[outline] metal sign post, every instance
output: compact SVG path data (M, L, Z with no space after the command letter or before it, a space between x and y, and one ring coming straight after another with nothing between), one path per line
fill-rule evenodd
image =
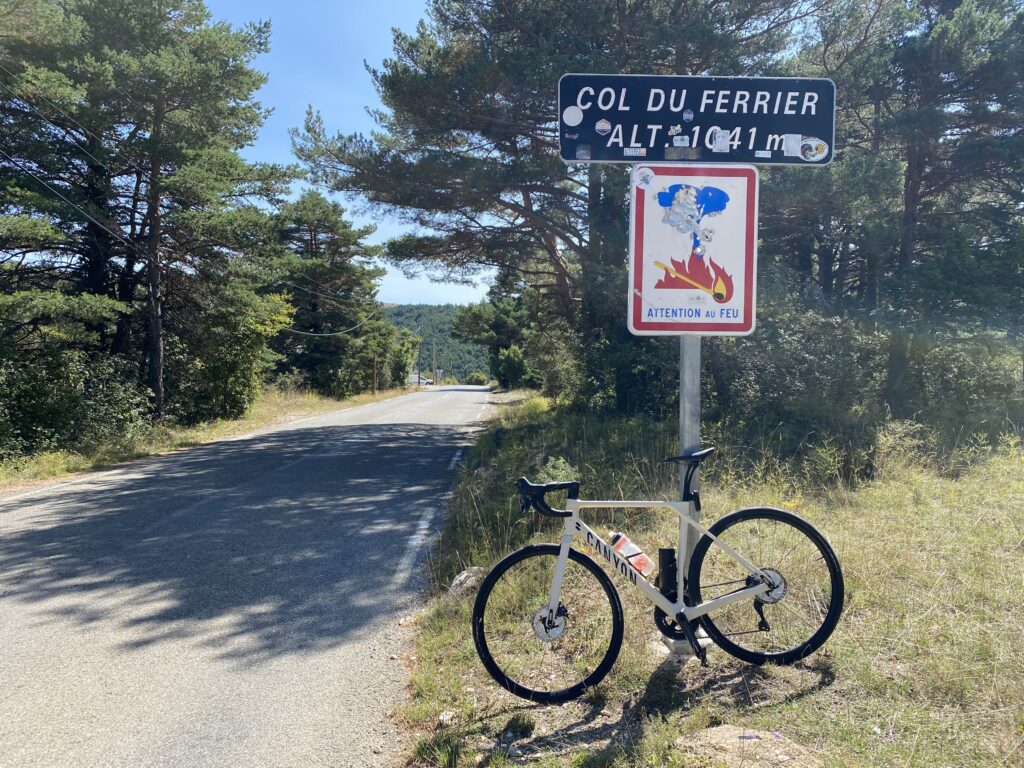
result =
M638 335L680 335L679 434L680 454L700 450L701 335L747 335L755 326L758 171L750 166L637 164L631 172L630 293L626 318L630 331ZM679 553L679 578L685 577L696 541L685 522L679 523L687 530L685 551ZM680 464L680 497L685 499L684 480L688 466ZM692 500L687 507L688 516L699 523L699 512ZM697 471L691 479L691 491L700 490Z
M569 73L560 78L558 89L559 156L566 163L631 163L630 265L627 325L635 335L680 335L680 453L699 451L701 343L702 335L748 335L755 325L758 176L756 168L739 163L824 167L834 155L836 89L832 80L817 78L622 75ZM696 541L689 535L687 551L680 554L680 577L685 573ZM682 497L686 466L680 464L680 493ZM691 501L688 512L696 521L698 513ZM696 471L690 487L699 489Z
M701 337L693 335L681 335L680 340L679 429L679 441L680 453L689 453L700 449L700 386L701 362ZM698 538L688 531L686 552L680 554L680 562L679 567L684 576L687 572L691 556ZM679 486L680 499L683 497L686 466L680 463ZM694 472L691 482L691 490L696 491L700 488L699 470ZM691 502L689 509L690 517L696 522L700 521L699 513Z

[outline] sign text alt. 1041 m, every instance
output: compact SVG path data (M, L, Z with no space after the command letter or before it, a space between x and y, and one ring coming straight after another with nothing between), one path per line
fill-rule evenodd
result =
M559 142L561 159L567 162L677 162L824 165L832 161L834 145L835 87L831 79L797 78L567 74L559 82Z

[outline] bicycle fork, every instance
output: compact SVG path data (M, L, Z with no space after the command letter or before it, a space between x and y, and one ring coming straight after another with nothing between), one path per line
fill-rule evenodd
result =
M549 598L547 609L546 625L548 629L553 628L556 624L560 600L561 587L569 554L572 539L572 535L566 530L561 539L559 553L556 563L555 571Z

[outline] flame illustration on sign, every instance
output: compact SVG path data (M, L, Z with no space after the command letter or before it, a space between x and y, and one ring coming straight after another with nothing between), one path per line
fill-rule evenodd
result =
M734 289L732 276L711 259L708 260L712 268L710 272L699 257L691 253L690 262L692 266L688 268L683 262L671 259L672 266L666 265L659 261L654 261L654 266L665 271L665 275L655 284L655 288L682 289L699 289L709 294L718 303L726 303L732 298Z
M686 184L673 184L667 190L657 193L658 204L666 209L661 221L681 234L690 236L691 250L686 262L680 259L670 258L671 266L655 260L654 266L666 272L654 287L664 289L697 289L706 292L718 303L726 303L732 298L734 291L732 276L712 259L705 260L705 242L710 242L714 234L713 228L701 226L703 218L716 216L724 211L729 201L729 196L722 190L712 186L698 187Z

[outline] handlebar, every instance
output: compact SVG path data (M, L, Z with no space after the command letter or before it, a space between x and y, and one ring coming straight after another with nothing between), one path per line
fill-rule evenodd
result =
M569 517L572 513L566 510L553 509L547 502L544 497L547 492L567 490L568 499L579 499L579 481L556 482L541 484L533 484L524 477L520 477L517 483L523 513L527 512L531 506L543 514L556 517Z

